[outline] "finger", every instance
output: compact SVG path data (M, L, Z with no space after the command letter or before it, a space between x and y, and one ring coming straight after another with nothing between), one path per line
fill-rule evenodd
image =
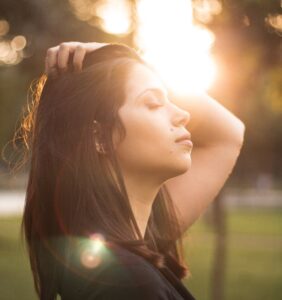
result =
M86 43L85 46L85 48L87 52L88 53L98 49L104 46L110 44L108 43L103 43L89 42L91 43Z
M57 64L57 60L58 46L57 47L53 47L48 49L46 54L45 61L45 73L49 74L50 70L55 68Z
M57 61L58 67L60 70L61 71L66 71L67 69L69 57L71 52L73 51L70 46L67 46L69 45L63 43L63 44L60 45L58 52Z
M73 58L73 66L75 71L80 71L82 68L82 64L86 53L86 49L84 47L80 46L78 46L75 50Z

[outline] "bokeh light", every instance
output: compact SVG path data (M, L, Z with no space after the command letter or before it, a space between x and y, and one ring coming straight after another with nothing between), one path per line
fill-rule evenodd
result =
M19 63L23 59L23 55L22 50L18 51L12 47L11 41L0 41L0 65L15 65Z
M10 45L7 41L3 41L1 42L0 43L0 60L2 60L3 61L9 53L11 50Z
M9 27L10 27L8 22L5 20L0 20L0 36L2 36L6 35L9 31Z
M25 48L27 42L25 37L21 35L14 37L11 42L11 48L16 51L19 51Z
M86 0L69 0L70 5L73 9L74 13L79 20L85 21L90 25L99 27L106 32L117 35L125 35L129 33L132 29L131 22L131 11L129 1L125 0L100 0L96 1Z
M220 1L216 0L194 0L193 3L193 8L195 16L199 21L206 24L212 21L214 16L220 14L222 10L222 5Z
M266 20L265 20L267 24L273 28L278 32L281 34L282 32L282 14L275 14L273 15L269 14L266 18Z
M8 22L5 20L0 20L0 66L3 65L15 65L21 62L24 56L24 55L23 51L27 44L27 40L26 39L23 35L19 35L14 37L11 39L9 37L5 37L5 36L9 31L10 26Z

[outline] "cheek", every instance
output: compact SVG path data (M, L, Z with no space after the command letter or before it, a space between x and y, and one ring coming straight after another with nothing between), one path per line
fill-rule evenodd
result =
M169 141L170 135L169 122L168 117L164 114L153 113L149 111L140 109L138 110L132 110L126 114L123 118L124 125L126 129L127 134L127 138L126 143L130 144L133 147L152 148L152 150L158 146L164 146Z
M165 118L154 118L145 114L136 114L132 113L123 117L122 120L126 130L126 137L120 142L116 148L117 154L121 161L131 163L135 165L151 166L163 164L172 157L176 151L172 137L173 134L170 130L170 125Z
M164 142L161 135L156 128L151 126L147 123L139 122L135 120L135 121L127 124L126 132L126 136L123 141L119 144L118 150L124 152L128 155L137 155L144 154L149 155L153 153L159 148L161 149L164 145Z

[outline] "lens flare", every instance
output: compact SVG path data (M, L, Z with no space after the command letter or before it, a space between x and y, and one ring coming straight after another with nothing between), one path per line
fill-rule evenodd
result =
M81 254L81 261L82 265L86 267L87 268L94 268L100 265L101 261L101 257L99 255L95 254L90 250L84 250Z
M105 241L104 236L98 233L94 233L96 234L91 234L88 239L83 242L83 245L82 250L80 256L80 260L83 266L87 268L94 268L98 266L102 263L103 252L105 251L105 247L104 243Z
M105 238L103 237L104 236L98 233L96 233L91 235L90 236L90 240L92 243L93 250L94 252L98 252L100 250L104 247Z

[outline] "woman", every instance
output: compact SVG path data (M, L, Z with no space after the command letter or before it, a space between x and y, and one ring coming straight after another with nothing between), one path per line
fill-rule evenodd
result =
M177 105L168 98L168 92L159 78L133 49L121 44L77 43L71 42L49 49L46 58L46 74L39 82L33 107L23 123L24 136L31 153L31 163L23 222L36 289L40 299L55 299L58 293L62 299L195 299L180 281L187 275L188 269L184 262L181 236L202 213L222 187L235 164L243 142L244 126L242 122L217 102L206 96L193 97ZM193 150L193 168L191 162L192 146ZM192 132L194 139L194 148L191 140ZM191 133L187 130L191 126Z

